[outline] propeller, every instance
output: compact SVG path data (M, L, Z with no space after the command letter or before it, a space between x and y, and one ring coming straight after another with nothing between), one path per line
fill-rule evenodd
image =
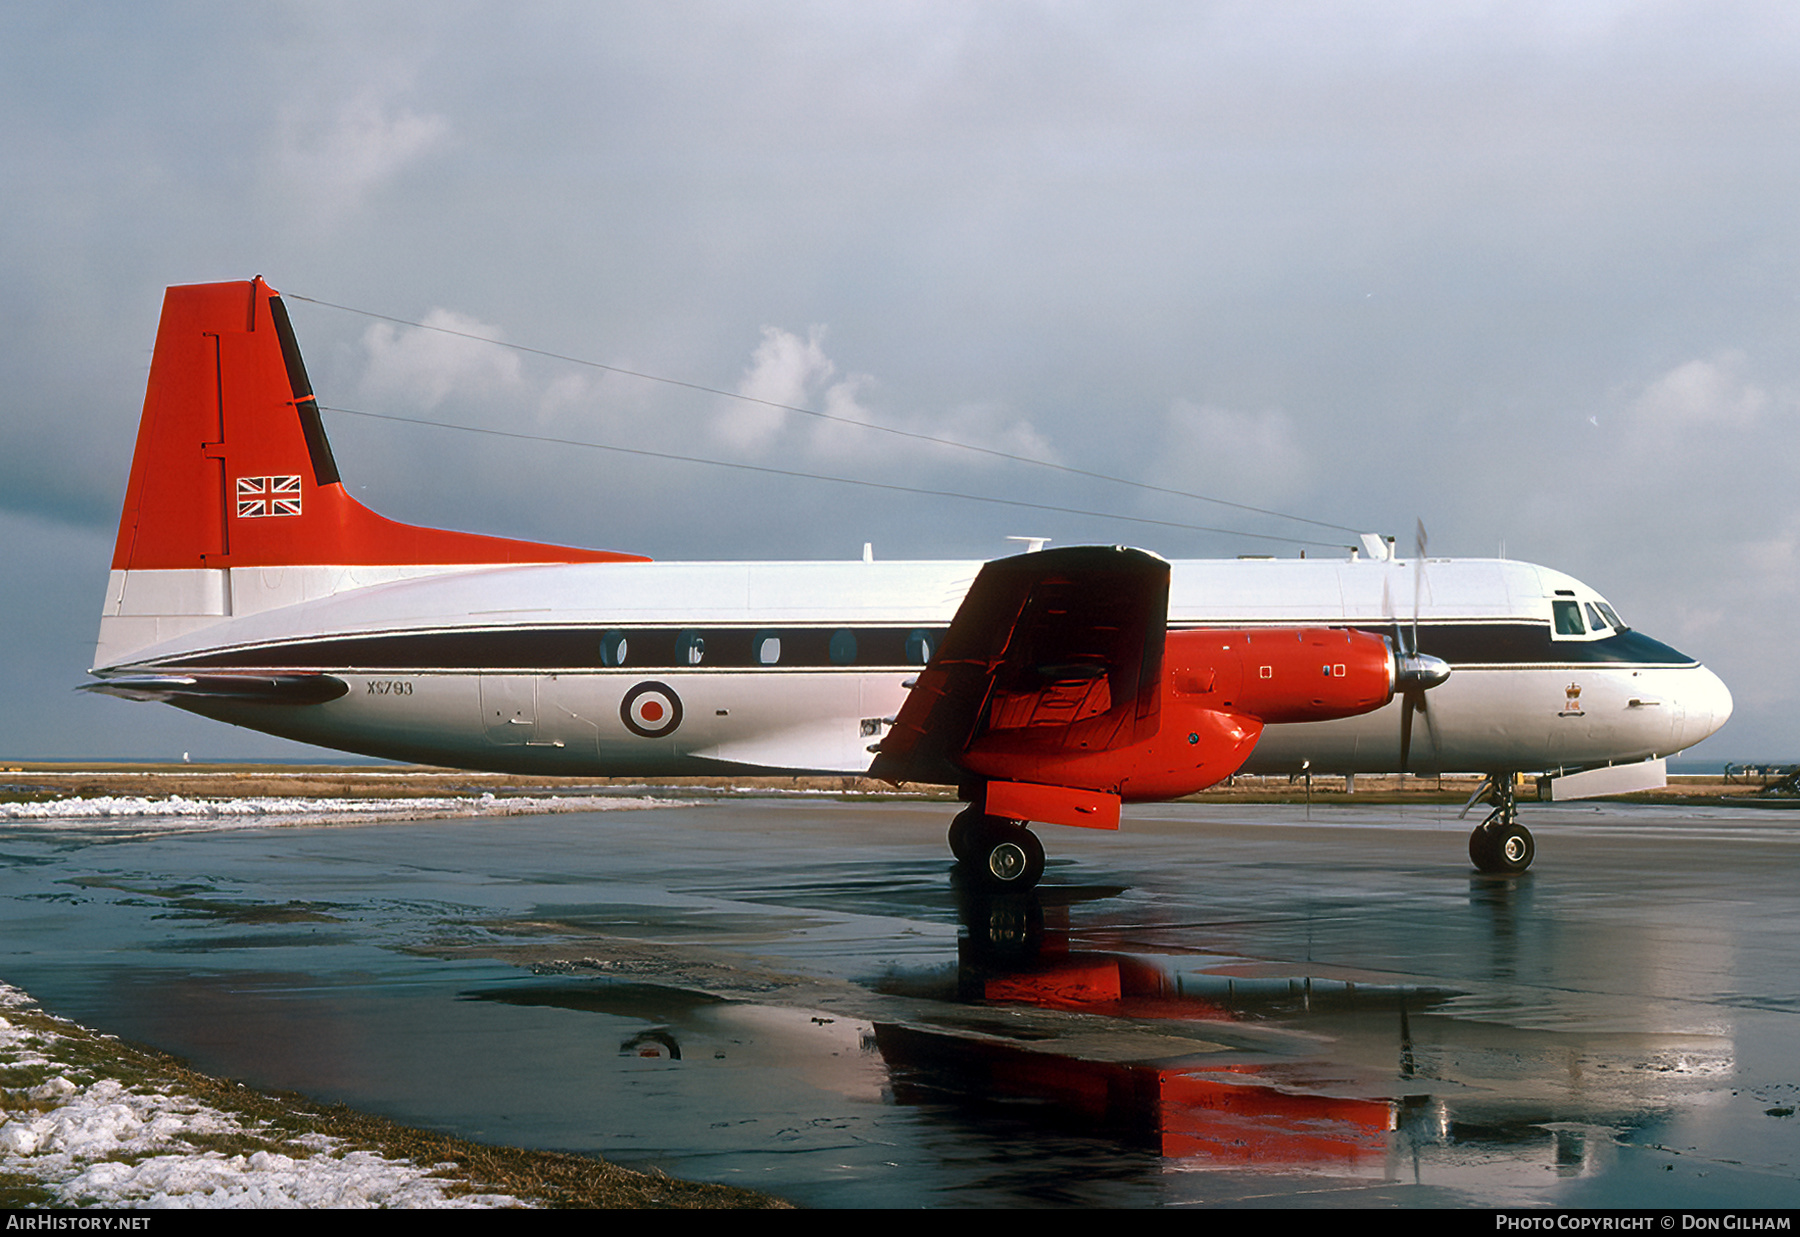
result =
M1426 700L1426 691L1445 681L1451 673L1450 664L1437 657L1421 653L1418 646L1418 620L1422 596L1422 574L1427 545L1426 532L1422 520L1417 522L1414 567L1414 604L1410 632L1393 616L1394 634L1392 642L1395 659L1395 694L1401 697L1400 769L1403 776L1409 772L1414 714L1424 716L1435 763L1439 752L1438 736ZM1385 577L1383 587L1383 604L1389 615L1393 613Z

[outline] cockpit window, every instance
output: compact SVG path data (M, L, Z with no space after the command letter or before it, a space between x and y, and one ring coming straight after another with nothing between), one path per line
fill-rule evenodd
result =
M1599 632L1605 630L1607 626L1597 610L1594 604L1590 602L1585 606L1590 628L1594 631Z
M1574 635L1582 635L1586 633L1579 603L1571 600L1555 599L1552 603L1555 634L1563 636Z
M1600 611L1611 627L1618 631L1629 630L1619 618L1614 610L1606 602L1602 602L1597 604Z

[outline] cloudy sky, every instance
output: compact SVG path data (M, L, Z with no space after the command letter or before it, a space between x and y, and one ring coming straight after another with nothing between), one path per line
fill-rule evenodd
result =
M1045 505L1051 512L452 432L329 412L326 421L351 491L393 518L677 558L783 558L999 556L1013 534L1139 544L1176 558L1348 543L1348 533L1008 461L383 321L324 302L1356 529L1410 535L1423 518L1434 554L1505 555L1567 570L1606 593L1629 622L1716 667L1737 696L1737 717L1700 751L1717 760L1800 758L1794 611L1800 592L1800 10L1787 3L835 3L307 3L7 5L0 11L0 542L9 606L0 670L0 758L304 753L168 710L70 693L85 678L164 285L263 276L285 293L324 405Z

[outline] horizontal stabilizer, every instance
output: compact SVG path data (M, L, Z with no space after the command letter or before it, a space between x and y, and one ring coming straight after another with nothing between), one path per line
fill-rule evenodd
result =
M282 705L314 705L337 699L348 693L348 685L341 679L322 673L279 673L275 674L145 674L114 676L78 689L130 699L164 702L178 705L237 702Z

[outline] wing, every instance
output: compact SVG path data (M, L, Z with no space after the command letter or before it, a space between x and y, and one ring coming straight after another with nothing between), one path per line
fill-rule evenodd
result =
M870 768L884 779L955 784L989 816L1116 829L1121 803L1165 800L1196 792L1231 775L1247 760L1267 723L1296 724L1355 716L1386 705L1397 681L1393 656L1384 639L1365 633L1317 627L1167 632L1168 564L1151 554L1122 548L1077 547L998 560L983 569L959 609L939 653L919 676Z
M1159 725L1161 672L1170 574L1169 563L1152 554L1122 547L1067 547L998 560L983 567L958 610L940 650L920 676L880 747L870 773L887 780L958 784L969 776L964 754L979 741L1021 744L1042 756L1089 755L1135 744L1154 735Z

